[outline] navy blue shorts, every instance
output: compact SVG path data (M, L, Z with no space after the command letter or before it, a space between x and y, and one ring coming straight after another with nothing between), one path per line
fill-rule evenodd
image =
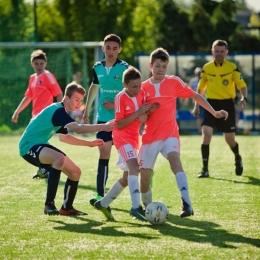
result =
M102 132L98 132L97 131L96 138L101 139L105 142L111 141L113 140L112 137L112 131L110 132L100 131ZM108 122L98 121L97 124L103 124Z
M229 114L227 120L223 118L218 118L220 119L215 118L212 114L205 109L204 110L204 119L202 123L202 127L204 125L212 127L213 129L215 128L220 132L229 133L236 132L235 115L235 107L234 100L232 99L219 100L213 99L207 99L207 100L212 107L217 111L222 110L226 110Z
M49 164L42 164L39 160L39 155L41 151L44 147L47 147L61 153L66 156L67 155L55 147L51 145L46 144L42 144L40 145L35 145L32 147L31 148L26 155L22 156L26 161L35 166L39 168L43 168L47 170L52 166Z

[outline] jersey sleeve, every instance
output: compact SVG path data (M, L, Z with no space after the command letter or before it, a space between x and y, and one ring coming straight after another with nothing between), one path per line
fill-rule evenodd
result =
M124 99L122 95L117 95L117 96L114 101L115 113L115 120L116 122L122 120L124 118L125 104Z
M200 90L204 92L205 92L205 91L207 88L207 76L205 71L204 68L202 70L200 79L198 83L198 90Z
M67 112L66 112L64 108L58 108L54 113L52 119L52 124L55 126L61 126L61 127L56 133L68 134L68 132L67 128L65 128L66 125L70 123L75 122L75 120L71 118Z
M239 71L237 67L236 68L233 72L233 80L239 90L241 90L241 89L246 87L246 84L242 77L242 75L240 71Z
M93 76L92 83L96 85L99 85L99 81L95 70L93 67Z
M183 83L183 80L178 77L176 77L176 81L175 85L176 83L178 97L185 99L188 97L190 97L194 95L195 91L190 88L184 81Z
M50 73L50 72L46 74L49 81L49 88L52 95L53 96L55 97L63 93L62 92L62 91L55 77L52 73Z

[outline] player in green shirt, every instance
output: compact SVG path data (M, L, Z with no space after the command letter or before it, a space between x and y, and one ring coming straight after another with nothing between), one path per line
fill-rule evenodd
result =
M86 92L84 88L77 84L71 83L65 88L65 95L61 103L55 103L49 106L32 119L22 135L19 144L19 151L21 156L28 162L37 167L41 167L49 170L46 199L44 210L44 214L54 215L58 214L65 215L86 215L86 213L77 210L73 208L73 204L76 194L81 173L81 169L64 153L55 147L49 144L49 139L58 132L60 141L73 145L94 147L95 146L104 146L103 140L99 139L92 141L83 140L69 134L67 129L69 129L77 134L81 134L93 132L106 131L112 131L114 124L112 121L105 124L91 125L84 124L80 125L69 116L68 112L77 110L80 106ZM61 208L58 212L54 202L60 178L61 171L68 177L64 189L64 200Z

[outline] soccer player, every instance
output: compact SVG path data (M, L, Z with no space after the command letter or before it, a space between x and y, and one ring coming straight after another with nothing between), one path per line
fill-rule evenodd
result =
M177 98L186 98L190 97L211 113L216 118L228 118L228 114L225 110L215 111L204 98L189 87L179 77L166 75L169 62L169 54L164 48L158 48L150 54L150 61L149 65L153 76L141 84L146 94L146 101L150 103L155 102L161 103L159 107L152 113L148 115L144 132L142 136L142 145L138 157L141 176L141 185L140 187L142 200L145 207L152 202L152 191L150 188L150 182L153 169L159 152L168 160L172 171L175 176L182 200L182 208L181 217L187 217L194 214L189 196L187 179L180 158L180 148L179 131L176 119L176 102Z
M213 116L208 111L204 111L204 119L202 123L202 143L201 148L203 167L198 177L201 178L209 177L208 165L209 159L209 147L215 126L218 132L219 131L224 133L225 140L231 149L235 156L235 171L236 175L242 175L243 171L242 157L239 153L239 146L235 139L236 125L236 116L234 100L236 96L236 86L241 93L241 107L243 111L247 104L247 88L240 72L235 64L225 59L225 58L228 53L228 45L226 41L222 40L215 40L212 45L212 54L214 59L204 65L198 87L198 93L203 94L206 90L206 97L208 101L214 109L224 108L229 114L228 120L217 119ZM199 108L197 103L195 103L194 110L193 112L196 118L199 114Z
M114 34L109 34L104 39L104 44L102 48L106 58L94 64L93 69L93 80L88 92L85 110L83 114L83 119L85 123L89 123L89 115L93 101L99 92L99 100L97 118L97 124L101 124L107 122L115 117L114 104L114 97L123 89L122 80L122 75L129 65L125 62L119 59L118 56L122 49L121 46L121 41L120 37ZM112 132L98 132L96 137L103 140L106 143L101 147L99 147L99 157L96 181L96 192L94 196L90 201L90 203L93 207L95 202L103 197L105 193L106 183L108 176L108 172L110 155L113 142L112 141Z
M45 53L41 50L34 50L31 55L31 65L34 69L35 73L30 76L29 83L28 87L24 95L25 96L20 103L14 113L12 117L12 122L17 123L19 115L32 101L32 118L33 118L42 111L46 107L53 103L53 97L56 97L58 102L62 101L63 94L61 88L57 82L55 77L52 73L45 69L47 65L47 57ZM43 178L47 178L48 174L45 170L41 168L36 172L38 173L32 177L35 178L40 177Z
M35 166L44 168L49 170L46 199L45 203L44 212L45 214L54 215L58 214L65 215L86 215L86 213L74 209L73 202L76 194L81 173L80 168L64 153L57 148L49 144L49 140L53 135L54 133L58 133L60 141L73 145L94 147L95 146L101 146L104 144L103 140L98 139L93 141L82 140L69 134L67 129L79 134L101 131L111 131L114 125L112 121L105 124L94 125L78 124L69 116L68 112L76 110L80 106L85 94L84 88L79 85L73 83L68 85L65 90L65 95L61 103L54 103L46 108L31 120L20 139L19 146L20 155L28 162ZM60 178L61 171L68 177L64 189L64 200L61 208L58 212L54 202Z
M122 177L117 181L103 198L97 201L94 205L98 210L102 211L109 221L113 219L109 205L124 189L128 184L133 207L130 210L130 215L142 221L146 221L143 209L140 202L140 193L138 177L139 175L139 168L137 158L139 147L139 134L140 124L145 122L147 118L147 111L151 112L153 108L149 104L145 102L145 94L141 87L141 73L135 68L131 66L123 72L123 83L124 89L115 96L115 119L116 125L113 130L113 142L119 154L119 158L117 163L124 172Z

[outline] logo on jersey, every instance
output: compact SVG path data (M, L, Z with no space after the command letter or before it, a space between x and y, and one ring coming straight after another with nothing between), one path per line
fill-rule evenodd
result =
M104 75L98 75L98 78L104 77Z
M130 110L131 109L128 105L125 109L126 110Z
M42 80L39 80L39 81L40 86L43 82Z
M119 80L120 78L121 77L117 74L114 75L114 80Z
M229 82L227 79L224 79L222 82L223 85L226 86L230 83Z

